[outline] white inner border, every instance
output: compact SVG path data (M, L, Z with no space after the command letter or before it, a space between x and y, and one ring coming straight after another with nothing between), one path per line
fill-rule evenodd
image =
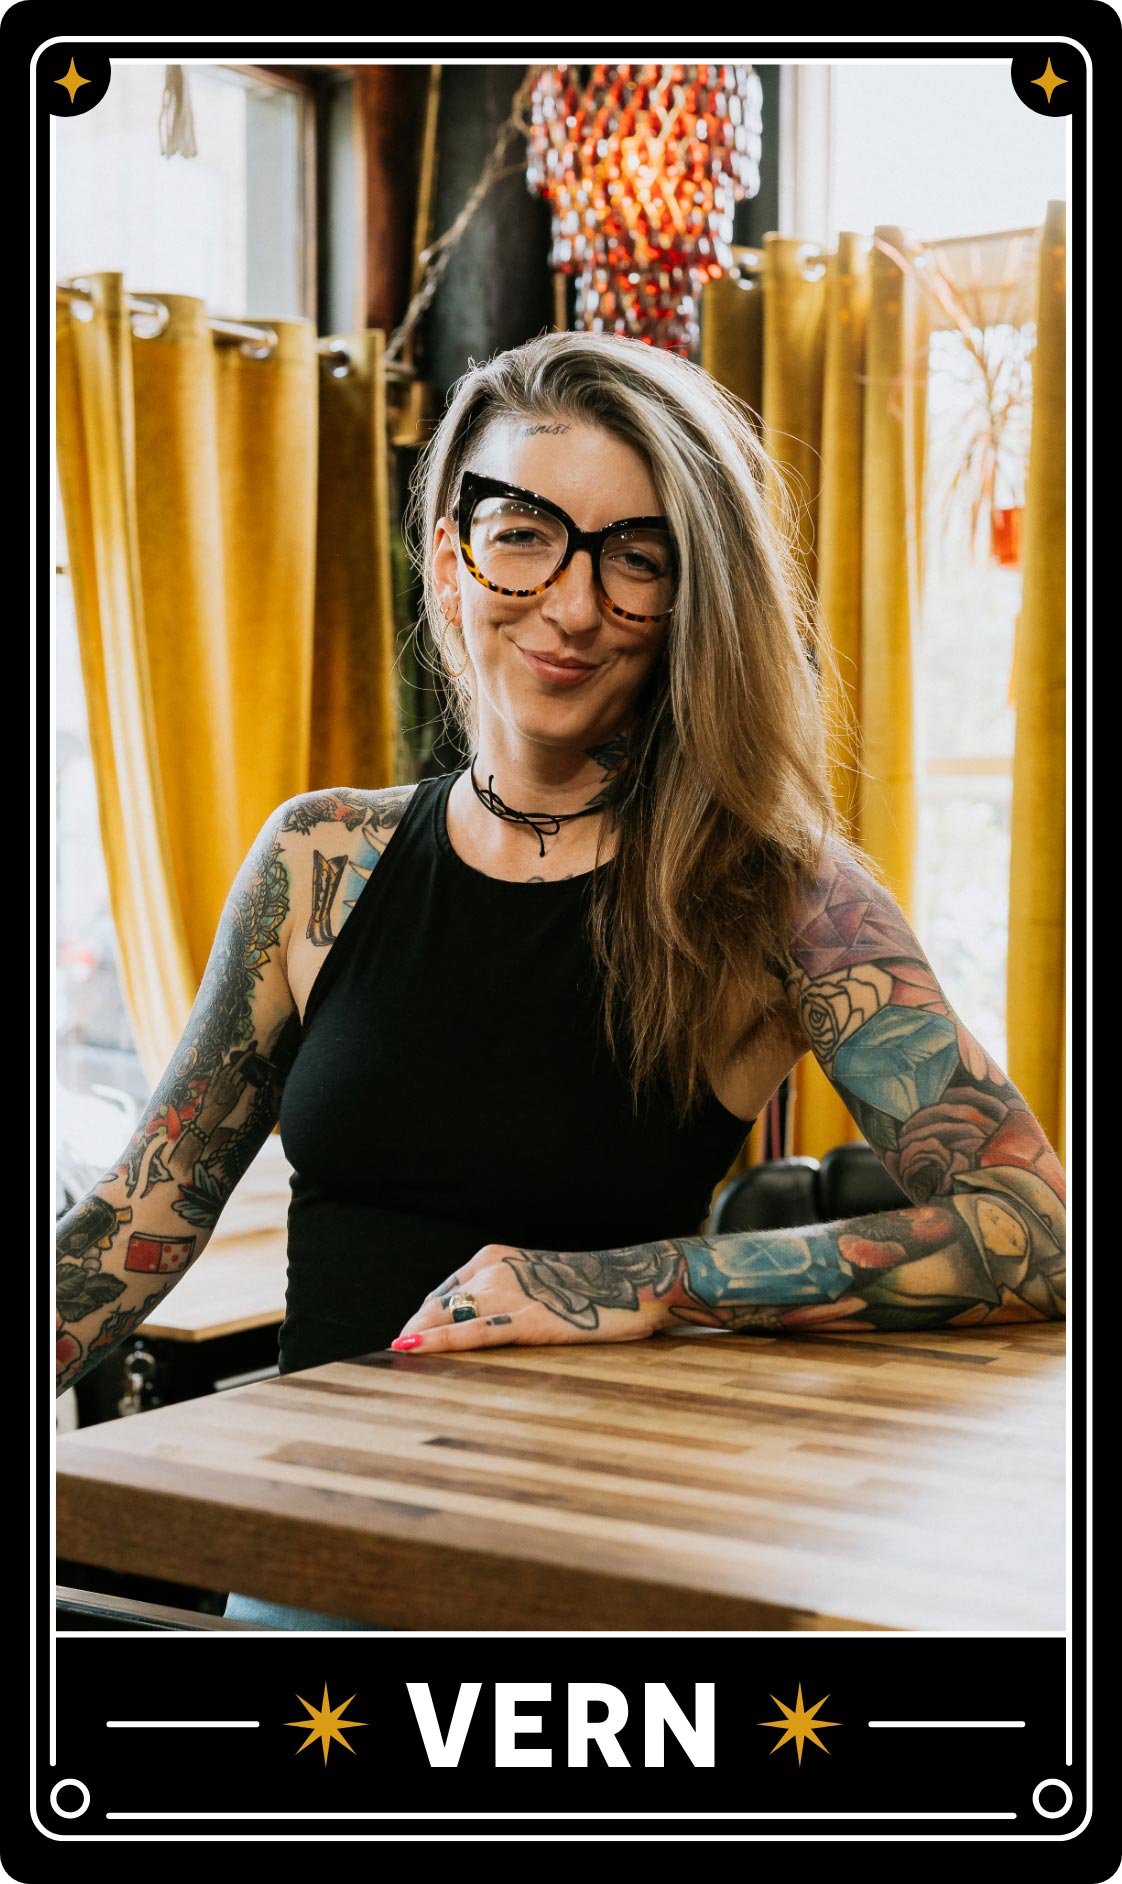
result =
M1087 1811L1079 1827L1050 1837L1065 1842L1078 1836L1092 1817L1091 1772L1092 1772L1091 1682L1092 1605L1091 1606L1090 1523L1091 1432L1088 1407L1090 1406L1091 1364L1090 1346L1085 1347L1087 1403L1084 1408L1084 1434L1086 1435L1087 1557L1084 1576L1086 1577L1087 1640L1086 1643L1087 1718L1086 1718L1087 1782ZM1086 61L1086 143L1085 143L1086 219L1086 254L1082 258L1087 311L1086 339L1086 380L1092 382L1091 312L1092 169L1090 157L1092 142L1093 61L1086 48L1075 38L1057 34L1047 36L1051 44L1072 46ZM1071 1536L1072 1410L1070 1340L1066 1357L1066 1406L1067 1406L1066 1454L1066 1500L1067 1500L1066 1765L1072 1767L1072 1535ZM751 50L775 44L782 47L813 46L822 43L833 45L857 42L877 46L906 47L911 42L886 35L727 35L722 33L719 42L728 48L743 47L747 56ZM36 50L30 69L30 145L31 145L30 246L33 268L36 244L36 188L39 187L36 167L36 81L38 56L56 44L105 46L107 35L72 34L45 39ZM338 36L268 34L263 42L269 49L284 45L346 47L348 49L368 43L378 48L380 56L368 63L414 65L428 62L411 56L389 57L380 54L384 47L402 43L404 35L389 38L347 35ZM1070 1134L1071 1104L1071 949L1072 882L1071 869L1071 689L1067 688L1067 863L1066 864L1068 950L1067 951L1068 1053L1067 1054L1067 1133ZM33 623L37 618L39 566L36 552L37 497L39 492L38 436L34 417L38 335L34 321L31 328L31 548L32 548ZM1067 491L1067 671L1071 673L1072 603L1071 602L1071 376L1069 368L1066 387ZM1085 725L1087 730L1087 777L1085 782L1086 855L1091 845L1092 800L1090 792L1091 732L1090 731L1091 684L1092 684L1091 633L1091 596L1087 598L1087 622L1084 636L1087 656L1087 695ZM185 47L228 43L238 62L255 63L255 57L243 37L221 35L175 35L176 43ZM1084 407L1087 422L1086 475L1085 566L1091 568L1092 465L1092 413L1089 399ZM730 1639L730 1632L569 1632L576 1639L594 1635L597 1639L612 1639L615 1634L642 1635L657 1640L674 1639L683 1633L688 1639ZM49 1646L50 1693L49 1765L56 1766L56 1631L51 1629ZM50 126L50 289L53 299L55 236L56 152L54 117ZM516 1634L530 1640L541 1636L556 1640L557 1632L502 1632L503 1631L397 1632L402 1637L430 1640L435 1634L442 1638L469 1635L474 1637ZM841 1834L837 1838L826 1837L823 1842L908 1842L923 1840L936 1842L959 1842L970 1835L913 1834L886 1836L884 1840L866 1841L858 1836ZM43 1835L56 1842L71 1843L75 1837L96 1842L115 1841L112 1834L60 1835L41 1825L35 1807L35 1775L31 1774L31 1818ZM497 36L487 44L548 47L547 57L564 58L567 55L558 52L556 41L541 36ZM751 1838L754 1843L790 1839L820 1843L824 1836L811 1834L717 1835L712 1842L727 1842L728 1839ZM976 60L909 58L906 56L883 61L887 64L945 64L978 63L1008 65L1008 57ZM210 1842L213 1838L241 1842L235 1834L153 1834L151 1842ZM54 779L56 766L55 729L52 712L50 750L52 764L50 825L52 857L57 853L56 807L54 802ZM983 35L923 35L922 45L977 43L989 44L994 36ZM479 41L469 36L409 38L411 51L427 44L442 48L450 45L471 45ZM53 702L56 687L54 575L51 578L49 667ZM167 50L168 35L119 34L108 36L113 44L159 44ZM36 1475L35 1432L30 1430L30 1499L33 1531L36 1517L38 1485ZM35 1044L34 1016L36 1006L36 951L31 952L32 1033L30 1063L32 1068L32 1092L35 1082ZM613 56L604 52L602 34L594 42L580 36L569 36L568 45L592 52L594 43L596 59ZM442 63L480 66L497 64L523 65L523 59L489 59L488 61L457 57ZM52 963L58 925L53 871L49 891ZM52 347L49 411L52 437L56 423L56 374ZM832 57L784 62L785 64L821 65L821 64L872 63L871 61ZM614 1818L621 1815L577 1815L558 1812L519 1816L556 1820L575 1816L583 1824L596 1817ZM1091 1045L1087 1037L1087 1138L1091 1137ZM683 35L647 35L646 46L680 46ZM1087 1326L1091 1310L1090 1247L1085 1236L1085 1248ZM1001 35L1004 45L1040 44L1040 35ZM1047 1834L993 1834L993 1842L1021 1842L1026 1836L1034 1843ZM303 1842L303 1839L282 1834L249 1836L249 1842ZM55 1553L55 1510L52 1496L49 1520L49 1562L52 1567ZM34 1682L31 1683L31 1746L35 1744L38 1698ZM52 1077L49 1109L52 1143L57 1139L55 1090ZM541 1834L546 1842L585 1842L580 1834ZM1071 204L1071 118L1067 118L1068 208ZM993 1635L1016 1634L1021 1632L971 1632L967 1636L953 1635L950 1639L990 1640ZM54 1486L56 1456L53 1405L51 1400L51 1481ZM802 1632L756 1632L732 1639L756 1639L780 1634L785 1640ZM380 1838L378 1834L335 1835L337 1843ZM51 974L50 1011L53 1038L56 1017L53 967L47 971ZM114 61L118 64L165 64L165 60L137 57ZM722 1819L752 1816L743 1814L689 1814L675 1815L699 1820L715 1815ZM31 1249L37 1246L36 1203L31 1202ZM1067 297L1067 349L1071 359L1071 296ZM1088 921L1086 985L1091 985L1090 923ZM34 717L31 728L31 762L33 776L37 744ZM863 1633L845 1631L814 1632L820 1639ZM269 64L308 64L310 60L269 58ZM55 517L51 516L52 571L56 560ZM424 1835L401 1835L400 1842L430 1842ZM948 1636L949 1632L898 1632L903 1635ZM620 1841L649 1842L642 1835L620 1835ZM620 56L632 60L636 57L634 46L621 50ZM35 1375L35 1334L32 1329L32 1383ZM104 1634L109 1640L129 1632L72 1632ZM195 59L194 64L224 63L213 59ZM301 1632L301 1639L311 1639L320 1632ZM1088 916L1090 915L1090 872L1088 871ZM439 1842L441 1834L431 1834L431 1842ZM866 1640L897 1639L866 1636ZM473 1815L456 1815L459 1822ZM642 1815L646 1822L659 1815ZM504 1815L488 1814L489 1821ZM483 1843L492 1841L480 1834ZM1070 1158L1070 1141L1066 1155Z

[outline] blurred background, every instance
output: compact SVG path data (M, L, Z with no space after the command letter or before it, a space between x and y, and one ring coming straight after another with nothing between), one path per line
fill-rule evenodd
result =
M57 990L60 1208L116 1157L181 1031L238 861L268 811L293 792L340 784L382 786L462 765L442 731L440 687L412 633L419 599L399 528L410 473L450 387L470 363L551 327L608 326L695 358L745 401L803 506L804 550L849 687L861 743L836 755L838 804L865 847L882 862L956 1010L1022 1090L1064 1157L1066 215L1069 124L1023 108L1004 61L645 67L161 64L116 62L105 99L73 122L55 118L57 791ZM858 1133L815 1067L804 1061L753 1134L743 1162L824 1151Z

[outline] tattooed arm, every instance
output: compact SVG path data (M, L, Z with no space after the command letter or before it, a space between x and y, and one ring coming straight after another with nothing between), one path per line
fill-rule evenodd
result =
M804 922L778 972L809 1045L865 1137L914 1207L844 1221L794 1239L776 1238L796 1263L807 1260L814 1269L816 1298L781 1314L782 1324L909 1329L1063 1319L1066 1311L1066 1184L1064 1171L1024 1098L955 1014L899 906L869 874L839 849L828 857Z
M56 1393L87 1373L140 1324L201 1254L230 1195L276 1123L285 1077L297 1050L301 1029L290 973L298 968L306 991L310 967L332 943L401 814L409 788L384 792L335 791L300 795L278 808L263 825L227 898L202 983L176 1052L120 1159L56 1225Z
M400 819L412 787L363 792L344 788L295 796L269 816L251 847L227 899L200 989L175 1054L119 1160L56 1225L56 1393L76 1382L140 1325L204 1250L226 1202L276 1123L286 1076L300 1042L300 1018L316 971L333 944Z
M667 1240L609 1251L557 1252L488 1246L436 1293L403 1330L406 1345L434 1349L500 1343L635 1339L682 1321L764 1334L817 1329L909 1330L1060 1319L1065 1315L1065 1180L1060 1164L1024 1099L955 1015L897 904L861 867L839 850L831 851L798 934L775 971L810 1049L912 1207L801 1229ZM478 1297L479 1319L449 1326L444 1297L461 1285Z
M60 1392L90 1370L139 1324L200 1255L230 1194L276 1122L281 1088L299 1038L299 1022L283 968L292 892L283 829L287 807L283 807L263 825L227 898L202 983L176 1051L119 1160L56 1225L56 1392Z

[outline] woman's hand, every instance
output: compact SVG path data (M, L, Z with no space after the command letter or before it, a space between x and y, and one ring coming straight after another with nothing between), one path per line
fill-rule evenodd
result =
M669 1297L675 1288L679 1263L678 1245L667 1242L614 1251L556 1252L493 1244L485 1246L432 1293L392 1345L395 1349L427 1353L508 1344L537 1345L594 1341L631 1341L645 1338L670 1323ZM476 1299L477 1317L459 1322L452 1320L451 1298L462 1291Z

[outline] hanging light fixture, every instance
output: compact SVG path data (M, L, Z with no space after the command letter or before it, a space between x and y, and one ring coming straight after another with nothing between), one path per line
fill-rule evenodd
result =
M698 340L697 301L703 284L729 270L734 202L759 192L762 84L750 65L595 65L586 83L575 66L543 67L532 89L527 175L529 189L550 201L553 211L552 268L577 278L576 319L582 328L632 335L685 355L693 351Z

